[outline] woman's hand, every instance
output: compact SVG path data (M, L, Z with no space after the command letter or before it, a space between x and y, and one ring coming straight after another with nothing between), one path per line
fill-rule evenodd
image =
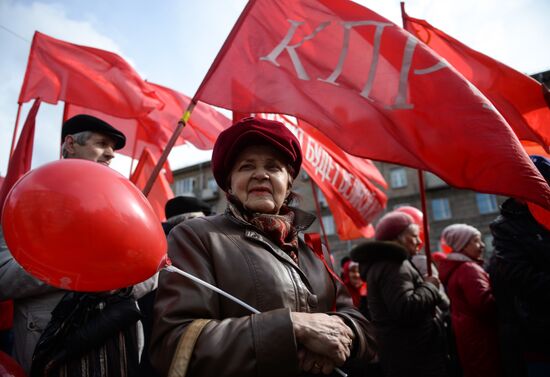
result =
M430 283L434 285L438 288L439 288L441 283L439 279L437 277L433 276L425 276L424 279L424 281Z
M309 351L321 358L326 358L332 361L334 365L339 366L343 364L350 355L354 334L352 330L347 326L341 318L335 315L329 315L322 313L310 313L292 312L291 315L294 331L298 342ZM306 356L306 360L311 359Z
M326 374L330 374L334 370L336 366L333 360L313 353L303 348L298 351L299 368L303 371L308 372L315 374L321 373Z

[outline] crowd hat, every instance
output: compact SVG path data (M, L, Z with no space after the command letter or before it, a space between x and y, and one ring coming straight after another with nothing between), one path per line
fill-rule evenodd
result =
M118 150L124 147L126 142L126 138L124 134L106 122L94 116L84 114L80 114L72 117L63 123L61 141L64 141L66 136L86 131L94 132L106 135L110 137L115 141L115 145L114 149Z
M241 120L219 134L214 146L212 157L212 170L217 183L222 190L227 191L228 178L236 158L243 149L248 146L260 144L267 144L273 147L285 157L291 169L290 172L294 179L298 175L302 161L302 156L300 144L298 140L292 132L280 122L259 118L249 117Z

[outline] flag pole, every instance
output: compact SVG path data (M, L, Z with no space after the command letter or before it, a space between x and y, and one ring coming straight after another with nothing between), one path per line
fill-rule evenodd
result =
M417 171L418 175L419 189L420 193L421 205L423 216L424 242L425 246L424 248L426 257L427 268L427 272L428 276L432 276L432 261L430 243L430 237L428 223L428 216L426 202L425 183L423 170L419 169ZM405 28L406 21L405 2L401 1L400 3L402 19L403 28Z
M196 100L193 99L187 108L182 117L179 121L161 156L158 161L149 178L142 192L147 197L150 192L157 177L166 161L169 154L176 142L186 124L187 123L196 104Z
M421 206L423 217L424 240L425 246L424 248L426 257L427 268L427 272L428 276L432 275L431 255L430 244L430 238L428 226L428 216L427 211L425 189L424 174L422 170L418 169L417 171L418 175L419 189L420 192ZM403 0L400 3L401 11L403 28L405 28L406 20L405 4Z
M229 47L230 43L242 24L245 18L255 1L256 0L249 0L243 11L236 22L232 30L225 41L196 92L191 101L187 109L178 124L167 145L157 163L142 192L147 197L158 175L177 139L181 133L186 123L189 119L198 99L204 85L216 69L219 63Z
M14 151L15 146L15 142L18 129L18 127L20 116L22 105L20 102L18 105L18 108L16 118L12 139L10 150L9 158L10 160L12 156Z
M427 267L427 272L428 276L432 276L432 261L430 245L430 237L428 223L428 218L426 202L425 187L424 176L423 171L419 169L418 174L419 187L421 200L421 205L423 216L424 239L425 247L425 251Z
M310 182L313 195L317 214L320 225L321 230L327 249L330 255L330 248L328 239L322 219L321 211L316 190L316 187L312 179L310 177Z

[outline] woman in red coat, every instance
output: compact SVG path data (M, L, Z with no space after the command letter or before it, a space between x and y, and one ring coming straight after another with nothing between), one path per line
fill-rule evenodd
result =
M496 309L495 300L491 290L488 275L481 266L482 262L481 257L485 245L481 240L481 233L475 228L465 224L455 224L447 227L443 230L442 236L444 240L454 251L440 264L440 277L446 288L451 302L451 320L456 339L458 355L463 368L464 377L483 376L500 376L496 321Z

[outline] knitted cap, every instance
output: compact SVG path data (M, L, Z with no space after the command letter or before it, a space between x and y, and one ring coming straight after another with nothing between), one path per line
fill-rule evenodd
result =
M397 239L397 238L409 225L414 224L413 218L409 215L405 213L396 211L393 211L388 213L381 218L376 226L375 231L375 239L379 241L392 241Z
M474 227L466 224L453 224L445 228L442 233L442 237L446 244L451 247L453 251L458 252L462 251L472 238L477 235L481 235L480 231Z

